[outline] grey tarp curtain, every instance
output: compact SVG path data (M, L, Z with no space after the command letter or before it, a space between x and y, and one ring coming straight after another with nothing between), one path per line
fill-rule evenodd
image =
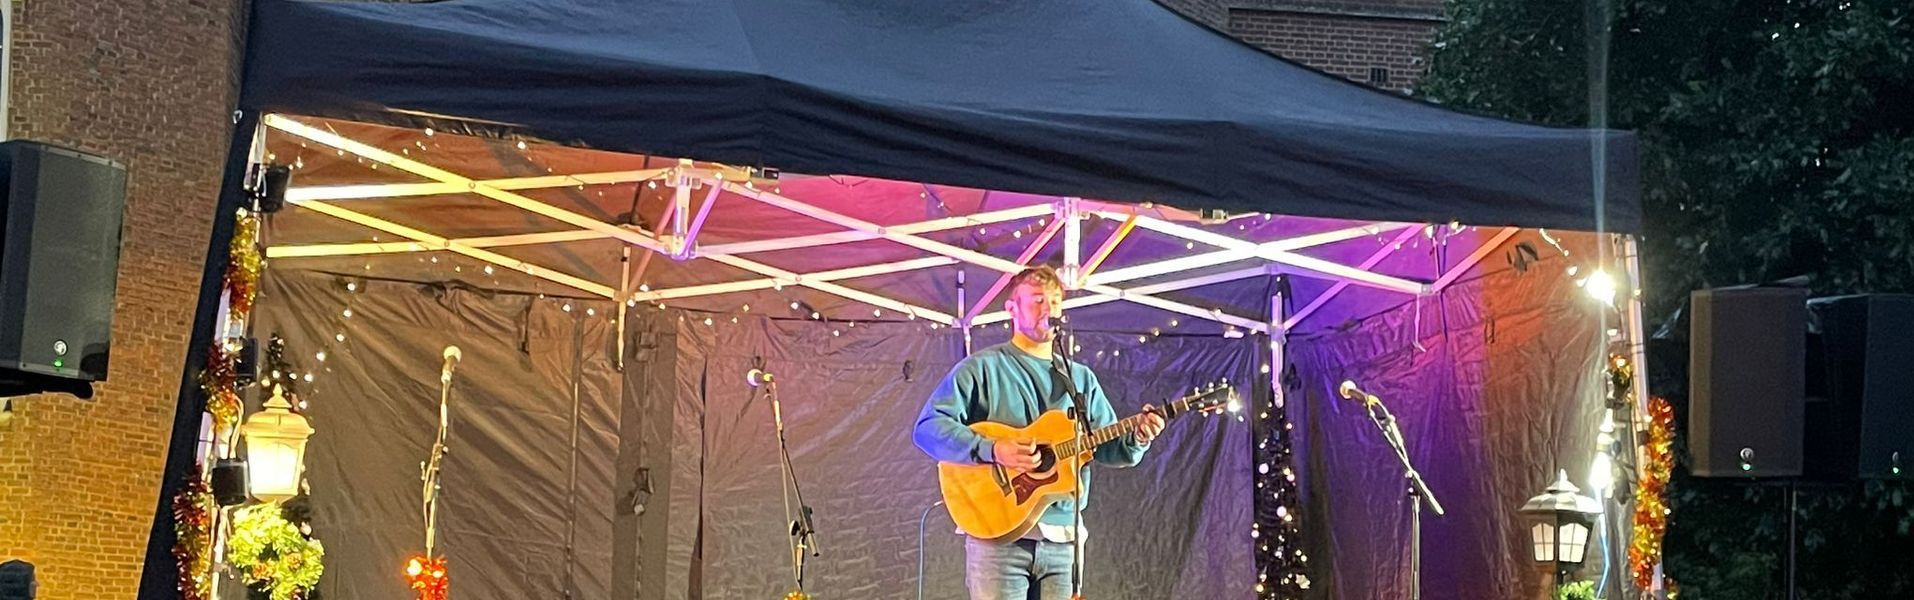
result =
M745 384L744 373L758 363L779 376L793 463L817 518L824 556L810 561L806 589L826 598L907 598L915 595L919 515L937 498L933 464L912 446L908 432L922 400L962 352L958 336L920 323L842 324L720 316L708 327L700 314L634 309L624 372L613 369L610 304L358 279L354 293L332 274L271 272L265 283L257 332L283 334L293 361L316 376L306 397L316 430L307 454L316 532L329 548L323 594L334 599L405 596L400 568L422 545L418 471L434 433L440 349L454 343L465 352L453 389L451 452L445 467L440 536L456 595L480 598L560 598L569 585L577 598L775 598L788 589L789 564L770 407ZM1222 417L1175 423L1138 469L1101 471L1089 511L1089 594L1102 598L1246 597L1254 579L1250 547L1250 424ZM1132 335L1085 333L1083 359L1097 369L1121 415L1214 379L1252 380L1260 351L1250 339L1163 336L1140 346ZM926 598L960 598L962 544L939 507L928 519Z
M1336 389L1345 378L1358 381L1393 409L1420 472L1449 514L1423 513L1423 593L1426 598L1538 598L1545 574L1530 559L1529 534L1516 509L1563 469L1584 489L1605 387L1600 374L1606 330L1623 326L1613 315L1604 323L1601 309L1562 276L1561 261L1551 260L1523 271L1504 268L1445 292L1335 329L1293 337L1287 351L1300 376L1288 410L1297 430L1297 462L1302 465L1307 510L1303 521L1313 546L1317 587L1329 598L1391 600L1408 597L1410 510L1399 464L1359 405L1339 398ZM1590 548L1590 580L1600 574L1599 548ZM1558 463L1555 457L1585 457L1574 463Z

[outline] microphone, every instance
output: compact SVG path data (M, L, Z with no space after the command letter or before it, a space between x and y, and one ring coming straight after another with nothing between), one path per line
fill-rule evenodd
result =
M448 345L443 351L442 356L444 361L442 366L441 379L442 383L449 383L451 379L453 371L455 367L462 357L462 352L456 345Z
M1339 387L1339 395L1343 398L1357 401L1366 406L1378 403L1379 399L1375 396L1367 393L1359 388L1353 380L1344 380Z
M771 373L758 369L751 369L747 374L747 384L753 387L759 387L774 382L774 377Z

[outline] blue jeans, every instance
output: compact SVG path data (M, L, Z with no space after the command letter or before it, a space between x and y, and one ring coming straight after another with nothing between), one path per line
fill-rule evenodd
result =
M966 537L966 584L971 600L1069 600L1074 544L1025 539L1009 543L997 543Z

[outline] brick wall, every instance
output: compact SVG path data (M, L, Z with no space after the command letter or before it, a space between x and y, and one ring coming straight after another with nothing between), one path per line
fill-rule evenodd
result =
M1157 0L1159 4L1219 31L1227 31L1229 16L1229 0Z
M1319 70L1386 89L1410 90L1426 71L1425 50L1433 38L1437 22L1429 21L1247 9L1231 9L1228 30L1238 38Z
M64 396L35 396L16 400L14 418L0 427L0 560L20 558L37 564L42 600L134 598L154 511L186 348L237 89L237 34L244 4L241 0L16 0L8 3L15 18L10 119L11 136L45 141L111 157L127 165L129 177L109 379L91 402Z
M1363 83L1398 91L1410 90L1427 70L1426 50L1444 16L1443 0L1160 0L1163 5L1259 47L1317 69ZM1372 82L1379 75L1384 80Z

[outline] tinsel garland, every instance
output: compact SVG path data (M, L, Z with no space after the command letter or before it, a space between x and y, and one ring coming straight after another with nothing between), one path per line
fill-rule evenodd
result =
M207 600L210 590L213 513L214 501L208 488L202 466L196 464L188 474L184 485L172 501L176 543L172 551L176 562L177 586L183 600ZM244 322L250 315L263 262L258 246L259 218L243 208L236 217L235 230L229 245L229 253L221 288L229 294L227 322ZM207 363L196 378L206 399L206 411L213 416L215 435L221 435L235 425L241 409L237 378L237 354L216 340L208 350Z
M188 475L185 486L177 493L172 502L176 541L171 551L176 563L178 591L182 600L207 600L210 593L210 558L212 526L212 509L214 502L200 468L196 465Z
M263 262L257 242L260 222L256 214L242 210L237 218L229 249L229 259L224 276L224 288L229 294L230 321L243 322L250 315L255 297Z
M445 557L427 557L423 555L416 555L408 560L405 572L409 585L417 594L418 600L446 600L449 589L449 580Z
M1669 511L1666 504L1667 489L1674 466L1674 418L1672 406L1663 398L1652 396L1647 406L1649 422L1643 453L1644 462L1636 489L1631 541L1628 555L1630 571L1635 585L1642 590L1651 589L1655 583L1655 571L1662 558L1662 547Z
M198 380L207 402L206 411L213 415L215 435L222 435L236 423L242 404L238 389L237 376L237 355L216 344L210 349L206 366L200 373Z

